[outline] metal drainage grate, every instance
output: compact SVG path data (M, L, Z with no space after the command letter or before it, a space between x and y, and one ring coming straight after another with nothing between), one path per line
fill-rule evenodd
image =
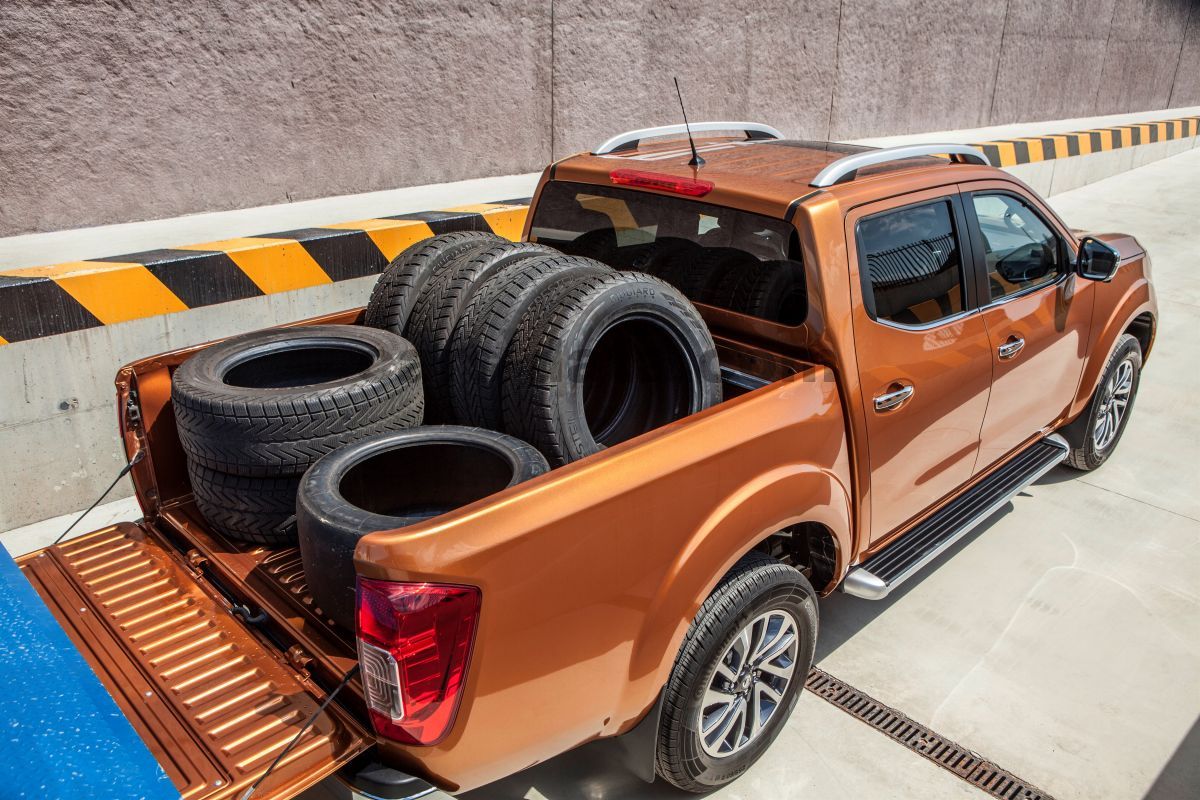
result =
M956 743L941 736L896 710L887 706L819 669L813 667L806 681L806 689L871 726L911 750L921 755L994 797L1004 800L1053 800L1052 796Z

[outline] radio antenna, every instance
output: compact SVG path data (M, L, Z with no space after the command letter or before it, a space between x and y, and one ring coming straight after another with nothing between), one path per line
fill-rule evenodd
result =
M686 130L692 155L691 160L687 163L691 166L698 168L702 166L706 163L698 154L694 140L691 133L681 92L678 78L674 76L674 82L680 104Z

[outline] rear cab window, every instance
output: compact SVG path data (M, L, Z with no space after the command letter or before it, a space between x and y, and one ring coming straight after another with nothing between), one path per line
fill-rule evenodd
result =
M619 188L552 180L543 187L531 223L529 240L553 246L567 253L593 258L617 268L646 272L668 281L691 300L790 326L801 325L807 317L808 305L795 228L782 220L693 200Z

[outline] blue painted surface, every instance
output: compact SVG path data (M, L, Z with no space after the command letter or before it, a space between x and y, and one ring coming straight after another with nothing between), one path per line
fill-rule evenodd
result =
M86 798L163 800L180 797L174 786L8 554L0 544L0 798L49 800Z

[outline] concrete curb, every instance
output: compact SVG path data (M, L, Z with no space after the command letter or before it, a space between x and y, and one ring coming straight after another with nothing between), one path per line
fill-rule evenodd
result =
M343 281L378 274L408 245L437 234L462 230L489 230L508 239L520 238L530 198L519 199L383 217L88 260L0 271L0 345L203 307L216 304Z
M981 148L994 166L1006 167L1085 155L1119 149L1198 136L1200 132L1200 117L1186 117L1145 123L1140 123L1041 136L989 141L974 145Z

